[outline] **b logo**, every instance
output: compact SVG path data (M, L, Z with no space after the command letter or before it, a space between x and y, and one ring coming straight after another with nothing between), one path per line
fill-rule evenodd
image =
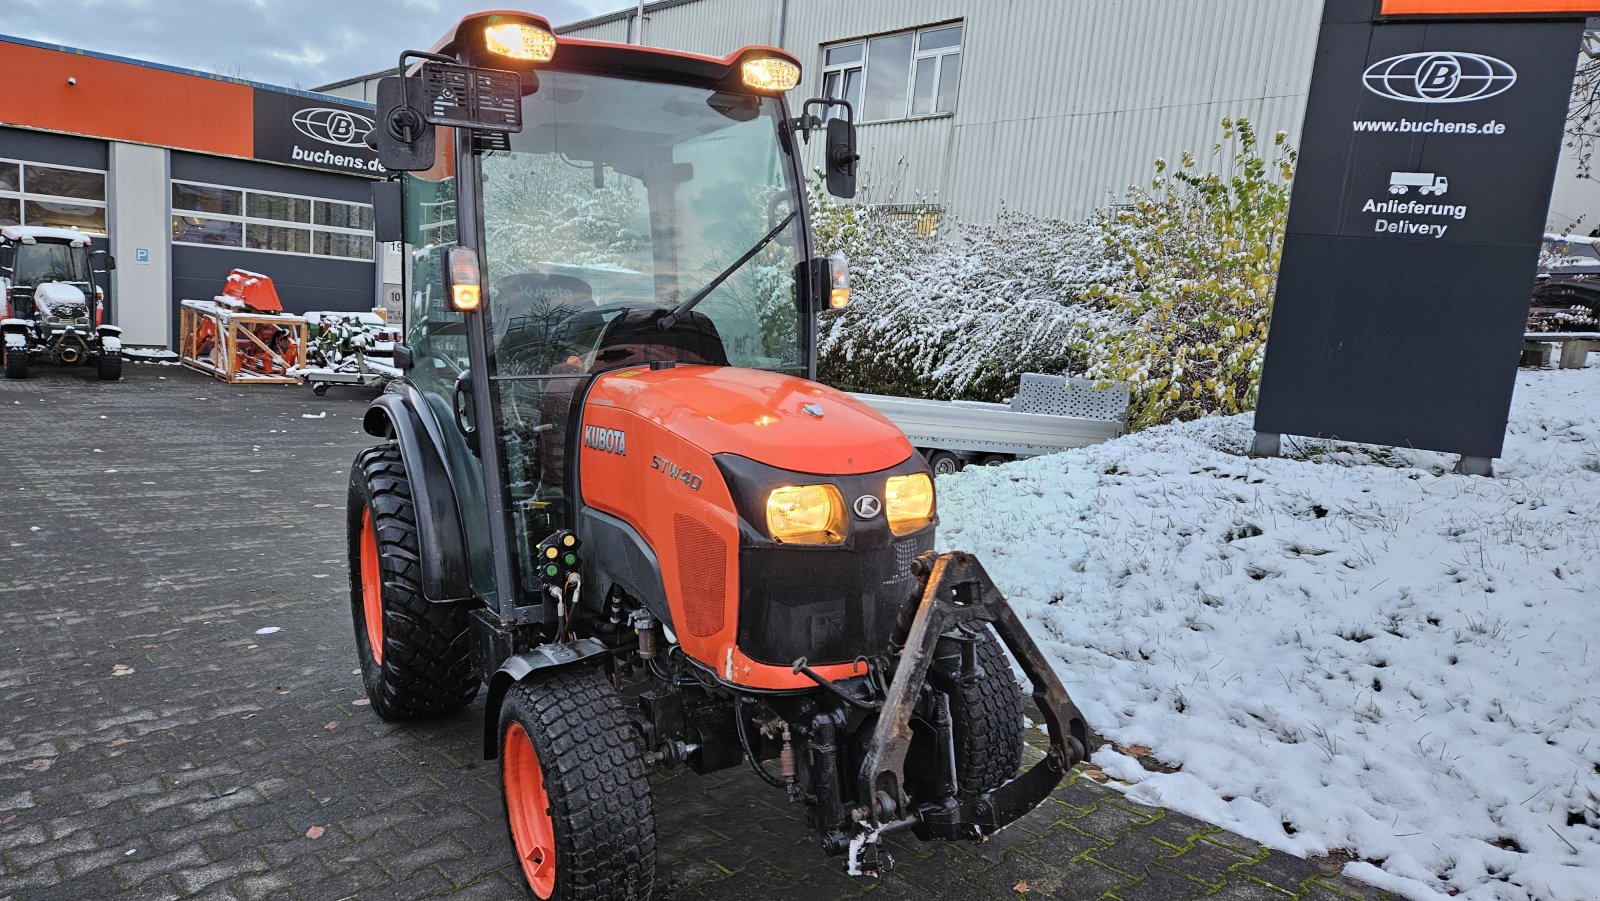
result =
M356 113L330 108L309 108L298 111L291 116L294 127L308 137L321 142L337 146L356 147L365 147L364 137L373 127L372 120Z
M1364 86L1371 92L1390 99L1420 103L1463 103L1496 96L1510 89L1517 80L1516 70L1505 61L1479 54L1450 52L1407 54L1386 59L1369 67L1363 75Z

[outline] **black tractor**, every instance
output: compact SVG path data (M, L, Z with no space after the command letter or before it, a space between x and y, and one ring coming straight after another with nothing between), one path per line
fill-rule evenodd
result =
M10 379L26 379L33 359L44 359L63 365L94 365L100 380L120 379L122 363L120 328L111 324L105 288L101 283L115 266L114 258L102 251L91 250L88 236L75 230L35 226L7 226L0 229L0 292L3 296L4 316L0 320L4 375Z

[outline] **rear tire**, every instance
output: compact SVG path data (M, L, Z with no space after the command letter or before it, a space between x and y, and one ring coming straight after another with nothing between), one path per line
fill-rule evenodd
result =
M361 452L352 468L347 513L352 616L363 681L373 709L385 720L409 720L454 714L467 705L476 694L479 682L470 662L467 606L461 603L439 604L427 601L422 594L416 515L406 471L398 447L391 442Z
M4 371L6 378L19 380L28 378L29 360L29 352L25 349L18 350L5 347L0 353L4 353Z
M509 688L498 716L501 769L508 830L524 876L534 896L549 901L646 901L652 894L656 836L651 797L638 734L629 724L627 708L615 689L597 670L574 667L530 678Z
M122 357L119 351L118 353L102 353L97 357L96 366L98 379L104 381L113 381L121 378L122 366Z
M1024 723L1021 693L1002 645L986 626L976 640L976 661L982 672L971 684L959 685L951 698L951 709L955 739L956 767L960 799L969 799L999 787L1016 774L1021 765Z
M999 466L1013 461L1017 458L1004 454L989 454L981 458L979 462L984 466Z

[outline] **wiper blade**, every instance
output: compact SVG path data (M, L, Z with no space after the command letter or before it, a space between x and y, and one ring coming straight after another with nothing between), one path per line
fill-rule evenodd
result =
M679 317L691 310L771 242L798 216L798 209L791 212L778 224L730 266L719 274L702 289L676 307L669 313L658 321L659 328L664 331L675 325Z

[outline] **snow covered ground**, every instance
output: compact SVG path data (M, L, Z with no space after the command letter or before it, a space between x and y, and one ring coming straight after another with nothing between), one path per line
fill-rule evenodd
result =
M1154 773L1107 745L1094 760L1136 799L1186 812L1301 856L1344 850L1358 858L1345 872L1414 899L1600 899L1600 408L1600 369L1519 373L1506 448L1494 479L1453 476L1448 455L1302 441L1287 446L1294 459L1250 460L1248 415L1153 429L1097 447L941 478L941 544L976 551L1046 650L1093 727L1121 747L1145 746L1175 773Z

